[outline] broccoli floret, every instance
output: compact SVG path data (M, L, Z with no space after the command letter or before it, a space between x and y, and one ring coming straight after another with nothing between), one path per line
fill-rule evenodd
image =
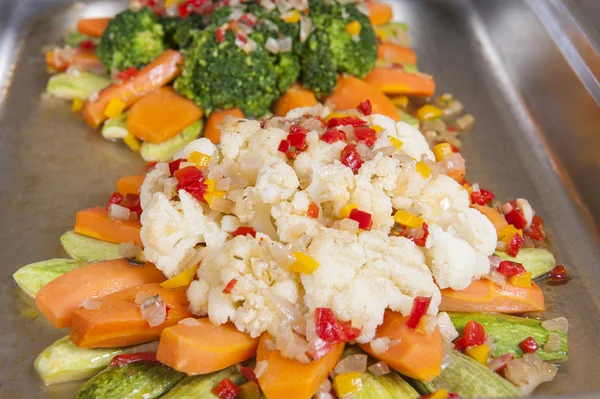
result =
M302 59L302 73L303 83L305 87L311 89L317 97L322 97L332 92L336 84L337 78L336 66L329 53L329 48L330 44L327 34L321 30L311 34L307 40Z
M138 11L127 10L116 15L110 22L103 34L97 48L97 55L108 70L115 69L122 70L132 67L138 68L151 61L164 51L165 47L163 42L164 36L164 31L155 13L148 8L143 8Z
M254 51L246 53L235 44L235 34L228 30L222 43L218 43L216 37L216 29L212 27L202 31L195 31L191 33L193 39L190 45L183 50L185 62L181 76L175 82L175 89L181 94L191 99L207 112L220 108L224 109L238 107L249 117L260 117L267 113L272 103L280 94L278 87L277 73L272 56L264 47L259 45ZM251 34L250 38L258 38L256 34Z

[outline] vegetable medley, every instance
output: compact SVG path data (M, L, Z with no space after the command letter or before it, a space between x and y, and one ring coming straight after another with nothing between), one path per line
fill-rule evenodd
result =
M88 379L77 391L76 398L378 398L434 399L527 397L540 384L552 380L568 354L566 318L544 319L543 283L564 284L569 276L547 249L544 222L525 198L500 203L492 192L466 180L466 166L456 132L469 130L474 120L449 93L428 101L436 89L430 76L418 72L403 24L391 23L391 8L383 3L343 1L144 1L110 19L81 20L67 47L54 49L48 56L49 65L64 72L51 77L47 92L70 100L91 127L102 127L103 137L122 141L150 161L145 176L123 176L106 204L77 212L74 229L61 236L61 244L72 259L54 259L23 266L13 277L53 327L70 329L70 335L55 342L39 355L34 365L46 385Z

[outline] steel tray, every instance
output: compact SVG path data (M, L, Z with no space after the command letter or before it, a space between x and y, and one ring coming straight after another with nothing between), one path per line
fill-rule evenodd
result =
M566 286L545 287L549 315L565 315L570 321L570 358L553 382L540 387L535 395L600 398L600 379L596 375L600 350L600 252L598 226L600 219L600 116L599 61L596 43L600 10L595 0L547 0L409 1L393 1L397 18L409 23L421 69L435 75L440 90L454 93L476 117L476 129L464 139L470 181L479 182L505 199L521 196L529 199L539 214L545 217L553 251L573 278ZM119 176L143 172L143 162L121 145L109 143L85 126L64 102L41 97L47 78L42 50L58 42L79 17L110 15L124 6L124 1L95 1L82 5L60 0L0 0L0 277L0 398L71 397L76 384L64 384L45 389L33 370L34 357L49 344L68 332L54 330L19 292L10 275L20 266L36 261L62 256L58 237L72 227L75 211L104 202Z

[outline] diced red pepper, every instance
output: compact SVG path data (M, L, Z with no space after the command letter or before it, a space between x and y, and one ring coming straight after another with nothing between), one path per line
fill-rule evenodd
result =
M128 354L123 354L117 355L112 359L109 365L112 367L119 367L127 365L133 363L143 362L158 363L155 353L147 352L142 352L138 353Z
M318 205L314 202L311 202L308 207L307 213L307 217L308 216L314 219L318 218L319 214L319 209Z
M422 318L428 310L431 301L431 297L418 296L414 299L411 312L409 317L406 323L409 329L415 329L419 324Z
M204 176L203 172L194 166L189 166L184 168L175 170L173 174L176 179L178 180L180 188L185 188L196 184L197 183L202 183L204 180Z
M286 152L286 156L290 159L295 159L300 151L296 148L292 146L291 146L289 150Z
M459 395L456 393L448 393L446 399L460 399ZM432 398L435 393L435 392L431 394L422 395L417 399L428 399Z
M118 192L114 192L109 199L106 204L105 209L108 210L111 204L119 204L123 201L124 197Z
M80 42L79 41L78 47L81 49L85 49L92 50L96 48L96 44L94 41L90 40L84 40Z
M243 236L250 235L253 237L256 237L256 231L253 227L245 226L241 226L231 233L233 237L235 237L241 235Z
M290 133L287 137L292 146L297 148L298 150L303 151L307 148L306 137L306 133Z
M130 79L134 77L138 74L138 70L134 67L130 67L118 73L117 77L121 80L125 81Z
M507 260L502 260L498 266L497 271L507 277L511 277L525 273L526 269L520 263Z
M240 366L240 371L241 373L247 381L251 381L253 382L258 383L258 381L253 368L250 367Z
M448 399L460 399L460 397L458 393L448 393Z
M292 134L300 133L307 134L309 130L299 125L292 125L290 128L289 133Z
M132 212L135 212L138 218L138 220L142 212L142 209L139 195L131 193L128 193L119 205L120 205L128 209Z
M246 36L240 33L237 33L236 37L241 43L246 44L248 39L247 38Z
M514 359L514 355L512 353L509 353L502 355L495 358L490 362L488 366L494 371L498 373L502 372L506 367L506 366L509 361Z
M228 378L224 378L214 389L213 387L212 393L221 399L234 399L241 393L241 389Z
M366 145L369 147L373 146L377 139L377 134L375 130L368 127L354 127L354 133L358 141L362 141Z
M484 189L480 189L480 191L473 191L471 194L471 202L474 204L482 205L487 205L491 204L491 203L495 197L495 196L491 191Z
M148 171L154 168L158 162L156 161L149 161L151 162L147 162L144 167L145 171Z
M251 14L244 14L243 16L238 19L238 21L250 27L254 26L256 24L257 20L255 16Z
M341 153L341 163L346 166L350 168L356 174L362 165L363 161L354 144L347 144L344 148Z
M315 311L315 328L317 336L326 342L332 344L347 341L347 337L341 324L336 319L331 309L327 308L317 308Z
M351 210L348 218L355 221L359 223L359 228L363 230L371 230L373 223L371 214L367 212L355 208Z
M181 158L180 158L173 161L168 164L170 173L172 175L179 169L180 165L182 162L186 162L188 160Z
M519 346L524 353L532 353L536 351L539 347L538 343L535 341L533 337L528 337L520 343L519 342Z
M229 281L225 287L222 292L225 294L230 294L233 289L237 283L237 279L234 278Z
M221 43L224 41L225 37L226 30L223 28L217 28L215 32L215 35L217 43Z
M369 101L368 99L363 102L362 102L357 106L357 110L366 116L370 115L372 111L372 106L370 100Z
M328 129L320 138L321 140L327 143L331 144L338 141L342 141L346 142L347 141L347 137L345 132L337 129Z
M360 118L353 116L345 116L343 117L335 117L330 119L327 124L327 127L330 128L347 125L356 126L362 126L366 124L366 122Z
M203 4L211 0L187 0L180 4L178 7L179 14L181 18L186 18L192 11L196 10Z
M514 226L518 229L524 229L527 223L522 211L516 207L516 201L513 200L508 203L503 205L504 208L510 205L510 211L504 214L506 221Z
M484 344L487 339L487 335L483 326L475 321L468 321L465 326L462 337L461 337L454 342L456 350L463 350L467 348L467 347L476 346Z
M362 330L357 328L352 327L351 322L352 321L346 321L341 323L340 323L344 332L346 336L346 340L349 341L355 340L361 334Z
M421 247L425 247L427 239L429 234L428 225L424 222L423 221L422 227L423 233L422 237L418 238L413 237L407 234L405 234L406 238L408 238L412 240L417 246Z
M522 236L518 234L515 234L510 241L508 245L507 252L510 256L515 257L516 257L518 253L524 242L524 240Z
M282 140L281 141L278 147L278 151L282 152L287 154L290 149L291 146L291 142L288 140L284 140L286 139Z
M529 227L523 231L524 234L530 237L535 240L540 241L545 241L545 234L543 228L543 219L538 216L534 216L531 223Z
M568 277L564 266L562 265L556 265L551 272L551 277L554 282L564 282L567 278Z

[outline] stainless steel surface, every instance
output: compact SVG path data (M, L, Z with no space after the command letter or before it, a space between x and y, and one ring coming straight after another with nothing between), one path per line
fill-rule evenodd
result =
M577 68L577 53L585 62L590 54L581 55L576 33L561 36L564 20L557 17L553 3L573 9L575 26L585 14L588 21L598 21L571 2L555 2L506 0L448 1L394 1L397 18L409 22L421 69L435 75L440 90L453 92L477 118L476 129L464 139L469 179L491 189L503 199L527 197L546 221L555 255L566 265L573 278L566 286L545 287L549 315L562 314L570 319L570 357L553 383L541 386L536 395L600 398L600 379L596 378L600 330L600 240L597 227L600 222L600 133L600 108L593 96L596 90ZM46 391L31 367L36 354L66 331L53 330L18 293L10 275L21 265L61 255L58 239L61 233L71 228L76 210L104 202L121 175L141 172L143 163L122 146L104 142L61 102L40 99L47 79L41 49L58 42L80 15L109 15L119 4L115 2L93 2L84 10L56 0L0 0L0 310L2 317L0 332L0 398L68 397L74 386L59 386ZM594 68L588 68L589 76L594 77Z

